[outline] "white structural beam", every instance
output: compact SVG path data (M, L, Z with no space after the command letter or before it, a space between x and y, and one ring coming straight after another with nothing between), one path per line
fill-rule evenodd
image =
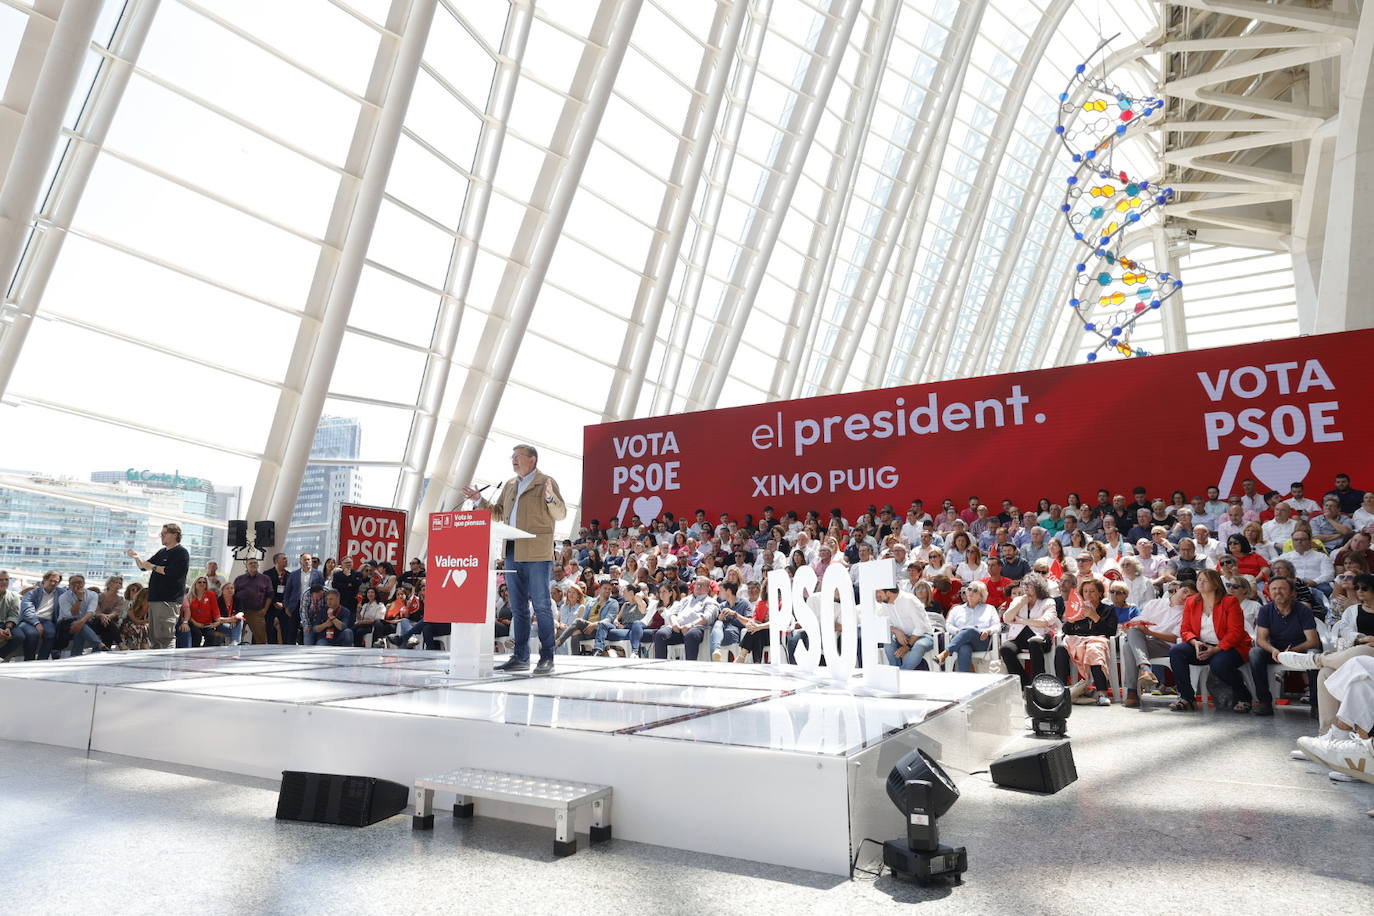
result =
M418 504L421 484L435 436L439 412L451 373L452 357L466 309L468 292L492 194L492 189L506 134L506 129L519 77L533 15L534 0L514 0L510 4L481 129L458 228L458 236L453 247L421 385L419 401L397 487L396 505L410 510ZM426 521L416 512L411 519L411 541L419 540Z
M59 13L28 104L0 190L0 293L9 293L42 192L45 177L62 138L62 121L74 93L101 8L99 3L67 0ZM0 396L5 392L39 303L35 299L12 311L5 309L9 321L0 340Z
M1177 289L1161 303L1160 316L1165 352L1182 352L1188 350L1188 339L1184 308L1184 290ZM1179 234L1176 230L1169 230L1161 223L1156 223L1151 230L1154 261L1153 270L1175 276L1179 275L1179 256L1187 244L1173 237Z
M728 283L723 294L690 389L688 409L713 408L718 401L776 243L815 138L819 124L863 4L863 0L830 0L827 14L803 76L786 125L769 158L767 176Z
M26 20L0 99L0 182L6 173L30 105L35 88L57 24L57 19L65 0L36 0L31 9L23 10Z
M388 16L388 32L382 34L360 114L333 208L305 309L307 319L301 322L288 375L270 428L266 461L262 463L249 506L248 519L272 519L284 543L299 490L304 476L374 228L433 17L437 0L393 0Z
M1364 244L1374 231L1374 209L1368 205L1368 191L1374 184L1374 15L1361 20L1354 47L1344 67L1345 75L1340 91L1341 120L1334 147L1330 187L1342 190L1330 196L1316 310L1299 309L1301 332L1327 332L1374 327L1374 299L1368 292L1374 285L1374 260L1369 257Z
M623 342L617 369L603 411L603 421L632 417L638 403L680 253L689 228L692 206L698 190L749 9L748 0L718 4L709 39L704 48L680 140L659 211L658 221L646 259L646 264Z
M66 240L71 224L160 4L160 0L131 0L108 45L112 56L102 62L75 128L75 135L60 163L41 215L43 223L29 244L7 301L22 315L36 315L54 267ZM13 344L16 359L23 342L22 333Z
M870 134L872 115L898 21L901 4L898 0L879 0L876 20L866 35L839 138L821 198L789 319L784 329L780 360L776 363L770 387L770 400L779 399L784 388L790 390L802 362L811 327L831 285L839 240L848 218L858 166Z
M957 256L964 266L958 285L945 292L941 310L951 312L955 327L970 310L974 314L973 328L961 362L957 368L949 364L947 347L937 348L945 357L937 377L944 378L955 372L960 378L975 374L985 365L993 333L994 319L1002 309L1000 301L984 294L980 303L969 303L968 284L980 245L980 235L1005 156L1036 71L1064 16L1073 5L1074 0L1054 0L1042 15L1018 63L1002 107L995 132L989 143L973 187L974 200L966 204L951 257ZM1010 275L1016 259L1015 250L1007 248L1000 253L996 274ZM1038 299L1039 289L1031 289L1027 298Z
M477 348L480 360L469 369L442 445L432 481L422 502L421 517L457 502L460 489L472 479L560 237L631 36L643 0L602 0L595 18L522 223Z
M882 288L882 279L897 254L897 260L878 321L874 352L866 373L864 387L872 389L881 385L891 364L891 353L909 290L915 263L931 205L934 186L949 138L955 103L959 98L987 0L967 0L961 3L932 80L923 103L920 117L906 146L878 232L878 242L873 247L861 273L859 300L865 321L870 318Z
M700 291L717 237L719 221L729 180L738 152L738 145L745 115L749 107L763 43L768 31L773 0L754 0L750 5L743 50L739 52L739 61L727 95L725 117L718 135L718 143L706 181L707 189L695 219L698 225L689 253L682 282L675 298L673 317L669 330L666 358L660 370L651 410L655 414L670 412L673 408L685 352L700 301Z

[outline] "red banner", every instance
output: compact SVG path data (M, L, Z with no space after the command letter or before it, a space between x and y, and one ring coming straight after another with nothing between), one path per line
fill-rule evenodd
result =
M1098 487L1128 496L1135 485L1166 498L1176 488L1191 496L1217 484L1225 497L1250 476L1263 491L1288 492L1291 483L1305 479L1308 497L1331 490L1335 473L1350 473L1355 488L1374 488L1374 428L1366 415L1374 329L1231 347L684 414L584 427L583 520L638 517L647 523L664 510L689 519L702 507L713 523L721 511L739 517L770 504L777 511L841 508L851 520L868 505L893 504L899 517L916 497L934 514L948 497L962 510L974 496L997 512L1004 497L1026 511L1042 496L1062 504L1071 490L1092 505Z
M487 509L459 512L431 513L430 522L425 607L425 620L442 623L484 623L487 619L490 573L490 536L491 514Z
M365 561L377 563L384 561L392 563L398 574L406 569L405 545L408 513L404 510L344 503L340 506L339 559L351 556L355 570Z

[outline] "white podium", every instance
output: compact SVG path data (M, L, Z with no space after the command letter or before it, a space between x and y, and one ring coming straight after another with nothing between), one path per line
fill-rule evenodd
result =
M536 535L499 522L492 522L490 527L489 574L484 623L452 623L449 640L450 658L448 672L449 677L474 678L485 678L493 675L494 611L494 597L497 593L496 578L503 571L496 568L497 559L504 557L504 541L532 538Z

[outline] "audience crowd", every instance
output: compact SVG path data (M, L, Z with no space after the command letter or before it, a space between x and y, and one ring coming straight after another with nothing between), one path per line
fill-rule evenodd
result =
M1050 668L1071 687L1075 702L1139 707L1142 695L1168 696L1171 709L1184 714L1198 707L1194 668L1220 685L1207 693L1238 714L1273 715L1276 670L1307 673L1321 735L1300 741L1299 751L1345 776L1374 780L1374 574L1374 497L1340 474L1318 503L1295 481L1287 494L1260 492L1254 480L1242 480L1240 494L1221 499L1217 486L1191 497L1180 489L1155 499L1141 486L1128 497L1100 489L1091 505L1072 492L1061 505L1044 498L1024 512L1007 498L992 506L971 495L962 509L950 498L930 510L917 498L905 509L871 506L851 522L841 510L750 514L659 518L594 520L558 546L551 583L558 651L749 662L792 661L808 635L794 624L783 646L771 647L763 583L771 571L810 567L820 578L832 564L849 572L857 593L857 564L875 559L895 562L899 585L877 595L886 626L885 661L906 669L983 666L1028 679ZM254 559L231 581L212 564L189 581L175 624L176 647L240 643L439 648L449 626L424 620L425 569L417 558L402 573L385 561L354 568L351 560L276 554L265 572ZM161 645L147 587L112 575L101 587L54 571L22 595L9 591L9 575L0 570L0 660L32 660L103 651L138 651ZM513 610L503 584L496 595L496 648L509 648ZM1116 670L1125 674L1118 693L1111 688Z

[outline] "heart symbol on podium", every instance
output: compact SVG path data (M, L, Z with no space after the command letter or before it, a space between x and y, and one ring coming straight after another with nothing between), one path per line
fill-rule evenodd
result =
M1255 456L1250 463L1252 472L1266 488L1282 493L1288 493L1292 483L1304 480L1311 467L1310 459L1303 453L1295 451L1289 451L1280 456L1266 453Z
M450 581L455 588L462 587L468 576L468 569L459 569L450 572Z
M658 496L636 498L633 503L633 512L646 524L652 524L662 511L663 500Z

